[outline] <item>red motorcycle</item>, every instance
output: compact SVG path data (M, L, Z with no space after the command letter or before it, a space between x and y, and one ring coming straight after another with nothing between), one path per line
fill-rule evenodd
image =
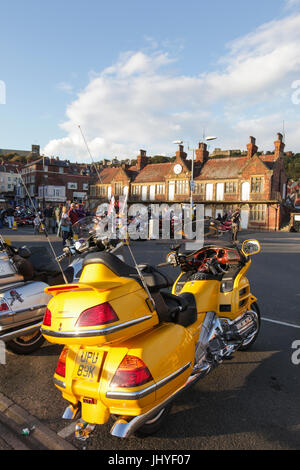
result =
M226 220L223 222L219 222L218 230L223 233L227 232L232 230L232 221L230 220Z

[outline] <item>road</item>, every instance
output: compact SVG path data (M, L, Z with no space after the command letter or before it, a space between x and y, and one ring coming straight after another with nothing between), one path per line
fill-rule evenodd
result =
M252 350L247 352L237 352L232 360L224 363L174 402L172 412L163 428L154 436L143 439L132 437L127 440L120 440L111 436L109 432L112 422L97 428L88 443L88 449L127 450L209 450L260 449L267 450L300 449L300 366L292 363L293 343L300 339L299 298L300 294L299 273L300 235L280 232L272 233L241 234L240 239L256 238L262 242L262 252L252 257L252 264L248 274L253 292L258 298L263 318L261 332ZM0 365L0 391L39 419L51 429L64 437L75 446L81 447L66 427L70 424L60 419L66 404L51 381L61 347L46 343L39 351L28 357L7 353L6 365ZM133 248L138 262L157 264L162 261L169 250L169 245L161 242L135 242ZM10 233L17 244L29 243L32 238L28 231ZM54 237L56 250L60 251L61 243ZM169 267L165 270L175 278L175 272Z

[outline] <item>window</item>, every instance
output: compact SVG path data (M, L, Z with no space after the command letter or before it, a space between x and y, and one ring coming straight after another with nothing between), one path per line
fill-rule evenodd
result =
M237 183L235 182L225 182L224 192L228 194L229 193L233 194L237 192Z
M87 183L83 183L83 190L88 191L89 187L89 184Z
M106 194L106 187L103 185L98 185L97 188L97 196L102 197L100 196L105 196Z
M254 193L262 193L263 189L263 177L254 177L252 178L251 179L251 192Z
M201 183L196 183L195 186L194 194L199 195L203 195L205 191L205 185Z
M140 195L141 191L141 186L139 185L133 185L132 188L132 194L135 195Z
M261 204L257 204L259 205L252 205L250 208L250 221L257 222L264 222L265 220L266 206Z
M121 182L119 183L115 183L115 195L121 195L122 193L122 184Z
M188 192L188 181L176 181L176 194L180 194L179 195L183 194L187 194Z
M63 167L59 167L59 173L62 173L60 174L64 173L64 171Z
M213 185L212 183L208 183L207 185L206 183L206 200L212 200L213 198Z
M163 184L157 184L156 187L156 194L161 195L163 195L165 192L165 185Z
M69 182L67 184L68 189L76 189L77 191L77 183Z

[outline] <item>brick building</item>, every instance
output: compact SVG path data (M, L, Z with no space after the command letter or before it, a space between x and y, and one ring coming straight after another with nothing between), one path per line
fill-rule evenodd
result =
M94 174L88 165L73 164L68 161L62 161L57 158L42 157L38 160L26 164L22 169L22 178L32 199L36 205L44 206L47 203L62 203L66 201L75 201L82 202L88 200L89 189L89 185ZM23 185L19 189L19 197L22 202L28 203L28 197Z
M283 136L279 133L275 142L273 154L258 154L258 148L254 137L250 137L250 141L247 146L247 155L237 153L233 156L218 157L210 157L205 143L201 142L195 152L195 158L193 168L193 177L194 183L193 202L205 204L205 216L215 217L236 208L241 208L241 227L260 230L277 230L280 226L284 213L282 201L285 197L287 179L283 162L284 149ZM120 168L106 168L100 172L101 182L91 186L90 198L94 207L97 203L110 200L111 196L116 196L128 193L129 202L142 202L147 204L157 202L164 203L189 203L191 194L192 162L184 151L183 146L180 145L173 162L151 164L145 150L141 150L135 166L124 165Z

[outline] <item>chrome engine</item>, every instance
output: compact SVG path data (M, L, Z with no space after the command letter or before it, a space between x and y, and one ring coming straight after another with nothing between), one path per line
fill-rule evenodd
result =
M193 373L196 374L206 375L210 370L224 360L230 357L242 344L246 340L250 341L257 331L258 323L258 318L257 313L253 310L249 310L233 322L228 319L218 317L215 312L207 312L206 316L204 320L196 347L195 354L195 361Z

